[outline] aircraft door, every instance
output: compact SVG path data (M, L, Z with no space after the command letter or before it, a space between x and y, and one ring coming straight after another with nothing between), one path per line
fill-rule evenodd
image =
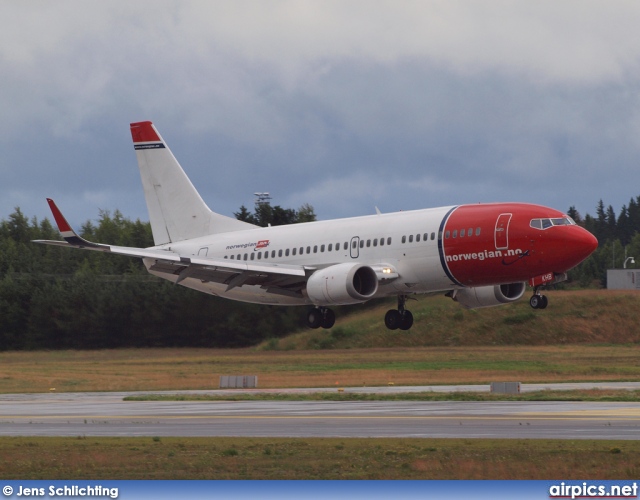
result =
M350 246L350 254L351 258L355 258L354 259L359 257L359 246L360 238L356 236L351 239Z
M497 250L502 250L508 248L508 230L512 214L500 214L496 222L495 231L495 246Z

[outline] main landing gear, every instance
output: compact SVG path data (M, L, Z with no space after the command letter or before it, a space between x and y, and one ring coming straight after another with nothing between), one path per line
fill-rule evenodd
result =
M545 309L548 304L548 300L546 296L539 293L538 288L539 287L535 287L533 296L530 299L530 306L534 309Z
M413 316L411 312L405 309L405 303L407 299L407 295L398 295L398 309L392 309L387 312L385 316L385 324L388 329L393 330L399 329L404 330L409 330L413 324Z
M313 329L321 328L328 329L333 327L335 323L335 313L331 309L324 307L315 307L309 311L307 318L307 326Z

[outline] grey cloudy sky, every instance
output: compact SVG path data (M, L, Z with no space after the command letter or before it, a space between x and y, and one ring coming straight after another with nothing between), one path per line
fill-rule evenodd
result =
M382 1L371 0L209 1L0 1L0 218L6 218L18 205L27 216L50 217L44 197L53 197L74 225L97 217L99 209L122 211L128 217L148 220L129 130L129 122L152 120L212 210L231 215L242 204L252 209L254 191L270 191L274 204L295 208L310 202L321 219L370 214L376 205L384 212L472 202L523 201L544 204L565 211L572 205L593 215L599 198L618 209L640 193L640 3L636 1Z

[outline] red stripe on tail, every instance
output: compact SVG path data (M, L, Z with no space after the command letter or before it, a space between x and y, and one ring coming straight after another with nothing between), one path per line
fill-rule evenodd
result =
M132 123L131 122L130 127L133 140L134 143L145 142L161 142L160 138L153 126L151 121L146 121L142 122Z

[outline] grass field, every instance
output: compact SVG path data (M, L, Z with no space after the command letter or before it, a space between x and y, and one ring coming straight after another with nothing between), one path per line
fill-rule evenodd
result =
M0 352L0 393L45 392L54 389L59 392L172 390L183 389L218 389L220 375L257 375L260 388L359 386L462 384L509 380L524 382L629 381L640 380L640 352L637 346L613 346L573 345L560 346L453 347L292 351L220 350L198 349L134 349L91 351Z
M640 474L640 441L487 440L477 439L353 439L205 438L79 438L0 438L0 477L4 479L286 479L605 479L637 479Z
M126 396L125 401L550 401L640 402L640 390L584 389L578 390L546 390L527 392L516 394L496 394L489 392L468 392L458 391L450 393L429 391L421 392L398 392L385 394L345 392L341 391L300 393L273 392L261 393L235 393L221 394L203 393L193 394L177 393L145 394Z
M640 344L640 328L638 322L640 307L640 291L582 290L545 291L549 299L549 307L543 311L530 309L527 296L517 302L499 307L466 310L452 300L443 296L419 297L406 303L414 316L414 325L408 333L387 330L383 323L385 311L396 304L392 301L363 306L352 306L339 313L336 325L330 332L322 330L305 330L281 339L272 339L263 343L261 348L281 350L414 347L493 346L521 345L538 346L586 344Z

